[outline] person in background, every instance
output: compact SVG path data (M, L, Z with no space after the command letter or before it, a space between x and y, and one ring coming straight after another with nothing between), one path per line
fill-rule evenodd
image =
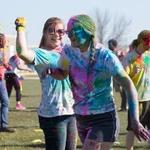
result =
M20 59L17 54L16 54L11 57L10 57L9 61L9 65L10 65L12 69L5 72L5 76L6 86L9 98L10 98L11 92L12 92L12 88L14 87L16 94L16 110L24 110L26 109L21 102L22 96L22 84L21 77L18 72L18 70L23 70L31 72L33 71L28 67L26 66L28 65L24 65L22 61Z
M127 107L127 102L126 93L124 89L116 82L118 81L113 80L114 87L116 92L119 92L121 97L121 105L119 111L126 111L128 106ZM118 44L117 40L113 39L110 39L108 42L108 48L114 52L121 62L122 62L122 60L124 56L123 52L119 50L118 49Z
M0 132L4 132L13 133L15 130L8 127L8 120L9 104L9 100L6 87L5 84L4 78L4 74L6 70L7 69L11 69L11 68L8 64L7 55L6 57L6 52L8 44L8 42L6 36L4 34L0 33L0 104L1 102L0 107Z
M38 111L39 121L40 126L44 133L45 139L46 150L76 150L77 135L76 120L74 113L73 107L74 101L71 90L70 85L69 79L67 78L61 81L56 79L49 75L44 76L43 73L47 67L50 63L50 60L53 60L54 65L51 65L52 69L58 67L57 62L61 54L63 46L62 40L65 33L64 23L60 18L56 17L52 17L47 20L44 25L43 29L43 33L39 47L40 48L28 49L27 47L25 33L25 19L21 17L18 17L15 22L17 34L16 43L17 50L18 56L24 60L28 64L34 67L38 74L40 79L42 92L41 101Z
M125 68L130 77L134 84L137 90L138 94L139 105L140 119L141 124L145 127L150 131L150 30L142 30L138 35L137 39L133 40L132 44L130 46L130 50L126 57L125 58ZM128 126L127 128L128 132L126 136L126 144L127 150L133 150L134 146L134 133L132 129L131 122L131 117L128 113ZM131 58L132 55L133 61Z
M77 120L77 126L80 139L83 145L83 150L109 150L118 137L119 129L117 113L113 94L112 77L116 79L122 87L127 90L127 95L130 115L132 116L132 124L133 130L135 134L139 140L148 140L148 131L143 127L139 121L138 105L137 92L132 81L127 74L124 69L117 56L108 49L103 47L99 48L95 47L96 28L95 24L91 18L88 15L82 14L81 15L77 15L70 18L67 25L67 30L68 36L71 41L71 46L66 44L60 58L58 61L59 66L58 70L54 70L51 66L53 63L53 59L50 60L49 68L52 76L60 80L64 79L69 73L69 78L71 83L71 87L75 101L74 108Z

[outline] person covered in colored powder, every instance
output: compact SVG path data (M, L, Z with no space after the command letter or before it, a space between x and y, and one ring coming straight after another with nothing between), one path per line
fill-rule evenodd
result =
M136 88L138 93L139 107L140 117L140 121L143 126L148 128L149 132L150 130L150 30L143 30L138 34L137 39L133 40L132 44L130 46L130 50L126 57L124 62L125 68L130 77L134 84ZM127 150L133 150L134 144L134 133L132 130L131 121L131 117L128 113L128 126L127 128L128 132L126 138L126 144Z
M95 24L89 15L81 14L82 15L77 15L70 18L67 25L67 30L68 36L71 42L71 46L66 44L60 58L58 61L59 69L53 70L52 66L53 62L52 58L50 61L52 64L49 65L51 75L58 79L64 79L68 74L70 79L73 95L75 100L74 109L76 115L78 131L80 139L83 145L83 150L110 150L113 144L116 140L118 136L119 130L118 116L116 110L115 102L113 94L112 77L116 79L122 87L127 90L127 95L129 107L129 112L132 118L132 122L131 122L134 133L139 140L148 140L148 132L142 125L139 121L138 102L137 92L132 81L124 69L122 65L117 57L113 52L108 49L103 47L97 49L95 45L96 32L96 28Z
M43 29L43 33L39 47L40 48L28 49L27 47L25 33L25 22L26 20L22 17L18 17L15 22L17 34L16 42L17 52L19 57L23 59L26 63L32 65L37 72L40 79L42 92L41 101L38 111L39 120L40 128L44 131L46 150L76 150L77 135L76 120L74 113L73 107L74 101L71 90L70 85L69 79L67 78L61 81L54 78L50 75L43 77L43 73L44 71L50 63L50 60L53 60L53 64L50 66L53 68L57 67L57 61L59 58L62 51L63 45L62 40L65 33L64 23L60 18L56 17L52 17L46 20Z

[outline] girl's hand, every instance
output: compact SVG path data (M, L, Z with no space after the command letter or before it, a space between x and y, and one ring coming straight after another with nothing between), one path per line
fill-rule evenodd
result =
M142 139L146 141L148 140L150 136L149 135L148 131L144 128L140 122L136 122L136 121L132 123L132 128L135 135L138 139L140 141L142 141Z
M19 31L24 31L25 29L26 23L26 19L23 17L19 17L15 20L16 30Z

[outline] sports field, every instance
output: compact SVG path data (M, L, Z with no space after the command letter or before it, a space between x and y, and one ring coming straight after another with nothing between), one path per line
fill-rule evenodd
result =
M43 134L39 128L39 126L37 114L37 109L38 105L39 105L41 92L40 91L40 84L39 80L29 79L25 79L23 83L23 97L22 101L26 107L27 109L23 111L17 111L15 108L15 95L14 90L10 99L10 103L9 122L9 126L16 129L16 133L0 133L0 150L44 150L44 143ZM127 118L126 120L127 113L125 112L119 112L120 122L121 126L120 135L118 141L113 147L112 149L115 150L125 150L125 138L126 132ZM150 146L146 143L144 142L140 143L136 141L135 145L135 150L149 150ZM120 97L119 93L115 93L115 95L118 108L119 107L120 101ZM77 149L80 150L82 146L81 145L79 140L78 143Z

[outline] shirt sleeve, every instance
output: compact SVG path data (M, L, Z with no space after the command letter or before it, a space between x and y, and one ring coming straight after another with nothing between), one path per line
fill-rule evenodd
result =
M106 65L106 69L114 76L123 72L124 70L124 69L121 62L117 56L113 53L111 51L107 51L107 53L104 60L104 64Z
M37 48L38 49L34 49L35 55L34 60L34 64L35 66L39 65L43 66L42 65L44 66L47 65L51 67L52 68L58 68L59 66L58 67L58 62L60 58L60 54L59 53L52 50L53 51L48 51L43 49Z

